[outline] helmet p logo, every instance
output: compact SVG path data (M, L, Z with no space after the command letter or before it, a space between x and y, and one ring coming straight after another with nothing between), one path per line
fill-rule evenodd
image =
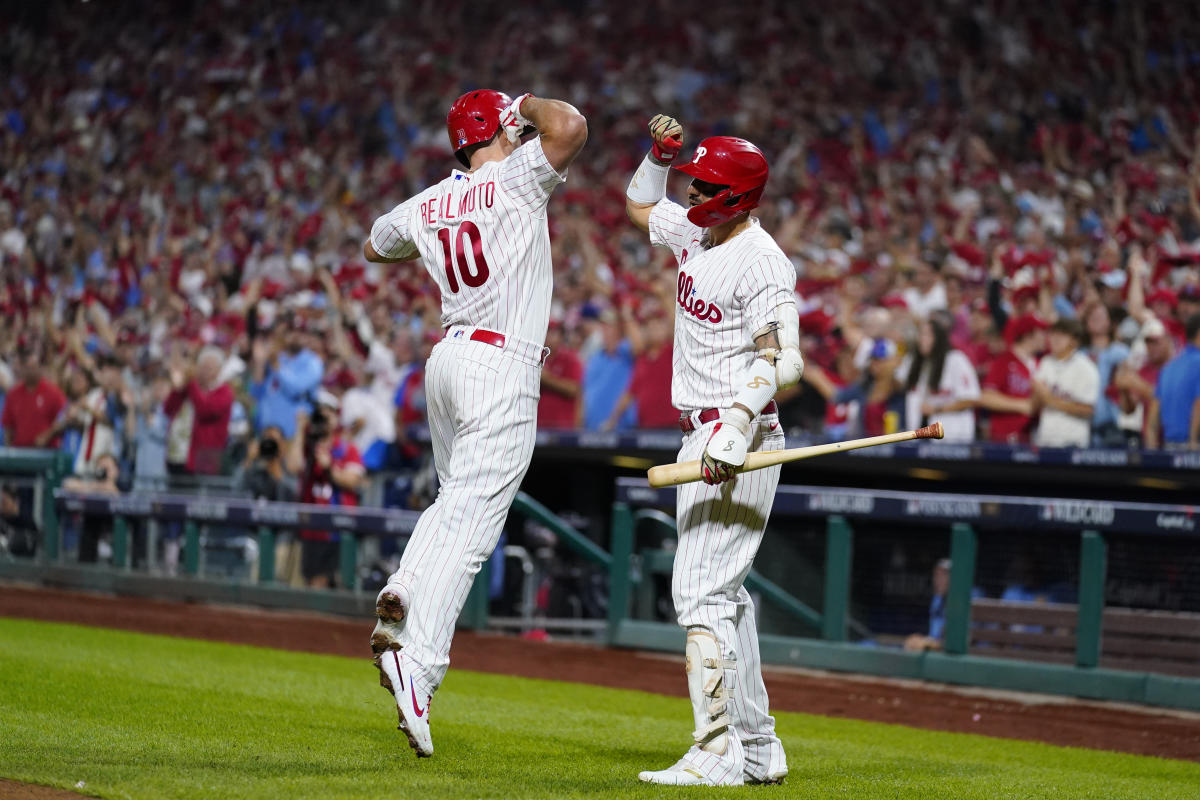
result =
M697 148L692 163L694 164L698 163L701 158L707 153L707 148L702 146Z

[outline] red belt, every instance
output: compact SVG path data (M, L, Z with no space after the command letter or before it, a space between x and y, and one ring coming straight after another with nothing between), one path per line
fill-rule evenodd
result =
M468 336L469 340L488 344L502 349L507 341L503 334L488 330L477 328ZM448 335L450 329L446 327L446 334Z
M701 425L718 420L721 414L721 410L713 408L708 408L695 413L699 420ZM679 419L679 427L683 433L689 433L695 431L697 426L693 421L693 414L683 413ZM778 409L776 401L772 400L762 409L761 414L774 414L778 413Z
M504 334L481 328L474 328L466 338L472 341L483 343L502 349L506 348L507 339ZM539 347L531 343L524 342L518 338L514 340L512 347L514 351L532 359L540 363L544 363L549 353L549 348ZM460 330L453 334L455 338L461 336L464 331ZM450 328L446 328L446 336L450 335Z

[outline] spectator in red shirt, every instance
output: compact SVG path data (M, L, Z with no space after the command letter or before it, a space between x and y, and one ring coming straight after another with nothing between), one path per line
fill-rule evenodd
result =
M338 424L340 403L329 391L321 390L317 398L317 408L311 419L302 411L297 414L296 433L289 447L288 470L301 476L300 501L320 505L357 507L359 503L359 492L365 480L366 470L360 453ZM315 588L328 588L336 582L339 533L322 530L304 530L300 532L301 546L301 572L308 585Z
M1012 444L1028 444L1033 429L1032 380L1036 365L1036 354L1044 348L1044 331L1046 324L1036 316L1029 314L1009 319L1005 327L1005 337L1010 349L993 361L982 382L978 406L989 411L988 441Z
M626 335L631 344L635 359L629 387L618 402L604 429L612 430L631 402L636 402L638 428L647 429L676 427L679 420L679 412L671 403L672 360L673 356L673 316L656 306L644 323L639 323L628 306L622 308Z
M53 424L66 405L66 398L60 389L52 382L43 376L41 360L36 351L28 350L21 355L21 381L12 387L5 400L1 423L4 430L6 445L14 447L57 447L57 438L54 434Z
M174 417L188 404L193 418L186 466L188 473L202 475L221 474L223 457L228 439L228 429L234 397L231 387L219 378L225 359L224 353L217 347L206 347L199 354L193 374L177 368L171 370L172 391L164 402L164 410L169 417Z
M580 411L580 397L583 366L576 351L566 345L562 322L558 320L552 320L547 331L546 346L550 348L550 353L543 365L541 377L542 390L538 408L537 424L539 428L573 428L581 426Z

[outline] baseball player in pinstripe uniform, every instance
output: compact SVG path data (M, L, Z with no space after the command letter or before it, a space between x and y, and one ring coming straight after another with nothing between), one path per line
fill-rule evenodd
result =
M418 757L433 755L428 704L447 671L453 629L474 578L495 547L517 489L528 468L534 444L541 369L552 293L552 271L546 208L552 191L565 180L567 168L587 141L587 122L571 104L523 94L514 101L500 92L478 90L463 95L451 107L446 122L451 145L463 168L376 219L363 250L368 261L391 263L420 258L440 290L445 337L434 348L427 364L426 389L434 458L440 484L438 499L419 519L397 570L377 597L377 623L371 642L383 686L393 693L401 727ZM521 136L532 129L540 134L521 145Z
M733 137L710 137L699 144L690 162L676 168L691 176L687 209L665 198L668 169L681 149L682 127L673 119L659 114L649 123L654 145L636 172L627 189L627 213L636 226L649 233L652 244L671 248L679 263L672 392L684 435L678 461L702 460L705 482L680 485L677 496L678 545L674 561L672 588L679 624L686 629L686 671L695 724L693 747L671 768L639 773L642 781L674 785L732 785L781 782L787 774L786 758L771 717L761 671L754 603L743 585L761 541L779 480L780 467L736 475L748 451L783 449L784 441L773 396L777 389L795 385L803 372L792 263L749 212L758 205L769 172L765 158L752 143Z

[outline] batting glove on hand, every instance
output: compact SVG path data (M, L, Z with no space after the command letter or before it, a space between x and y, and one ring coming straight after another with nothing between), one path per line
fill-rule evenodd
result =
M651 156L661 164L668 165L675 159L682 147L682 126L677 120L666 115L659 114L652 118L649 124L649 129L653 139Z
M702 477L705 484L713 485L730 480L736 475L737 469L745 464L750 426L750 416L742 408L731 407L723 413L706 446L702 459Z
M516 98L500 115L500 124L510 142L517 144L526 128L532 127L532 123L520 113L520 109L522 102L534 95L530 93L524 93Z

